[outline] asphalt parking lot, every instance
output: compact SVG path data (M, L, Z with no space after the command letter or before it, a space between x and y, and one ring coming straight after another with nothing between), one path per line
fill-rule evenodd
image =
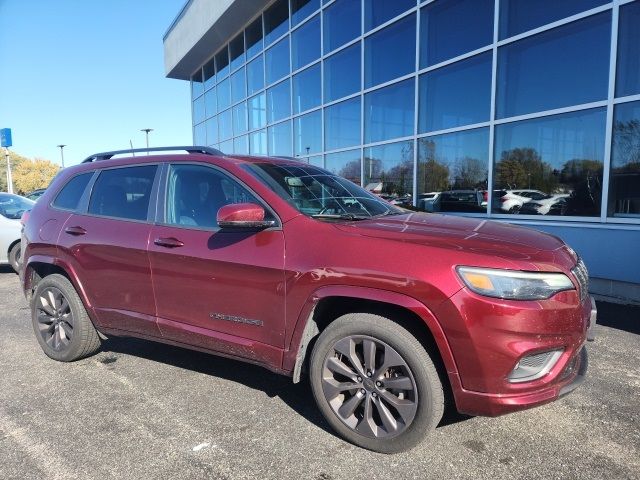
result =
M169 478L258 479L437 478L511 479L522 478L640 478L640 328L640 310L602 304L601 321L609 325L626 316L626 330L598 325L596 342L590 345L590 370L588 379L576 392L553 404L498 418L468 418L450 414L429 439L409 453L387 456L363 450L337 439L317 413L307 384L292 385L289 380L254 366L140 340L109 339L103 346L103 351L96 356L71 364L54 363L42 353L32 333L27 304L21 293L16 275L0 266L0 479L53 479L98 478L165 479Z

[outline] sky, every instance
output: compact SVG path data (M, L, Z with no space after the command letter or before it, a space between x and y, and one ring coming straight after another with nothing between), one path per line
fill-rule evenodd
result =
M139 129L152 128L149 138L150 146L179 145L192 145L189 85L187 81L165 78L162 37L184 4L186 0L0 0L0 128L12 128L13 151L23 156L44 158L60 163L60 150L56 146L64 143L65 165L77 164L92 153L128 148L131 140L135 148L145 147L145 134Z

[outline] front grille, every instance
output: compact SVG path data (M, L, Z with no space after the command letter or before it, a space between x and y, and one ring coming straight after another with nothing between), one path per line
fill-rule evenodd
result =
M576 279L578 283L579 287L579 295L581 300L584 301L588 297L589 293L589 278L588 271L584 262L580 257L577 264L571 271L573 275Z

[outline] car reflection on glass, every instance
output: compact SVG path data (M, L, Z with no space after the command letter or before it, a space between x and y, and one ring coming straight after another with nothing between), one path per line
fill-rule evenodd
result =
M483 195L481 191L471 190L452 190L443 192L433 192L421 194L418 198L418 207L422 210L430 212L469 212L486 213L486 206L482 206L483 199Z
M519 211L520 214L527 215L564 215L565 213L567 202L567 198L571 195L567 194L559 194L557 195L550 195L546 198L539 200L533 200L523 205Z

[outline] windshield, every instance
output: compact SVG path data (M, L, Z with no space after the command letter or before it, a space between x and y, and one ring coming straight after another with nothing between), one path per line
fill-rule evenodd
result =
M34 202L18 195L8 194L0 194L0 215L1 215L9 219L20 219L23 213L31 209L34 204Z
M276 193L302 213L316 218L363 219L385 215L406 213L404 209L396 207L349 181L320 168L302 164L298 165L288 164L283 165L264 163L247 165L246 168Z

